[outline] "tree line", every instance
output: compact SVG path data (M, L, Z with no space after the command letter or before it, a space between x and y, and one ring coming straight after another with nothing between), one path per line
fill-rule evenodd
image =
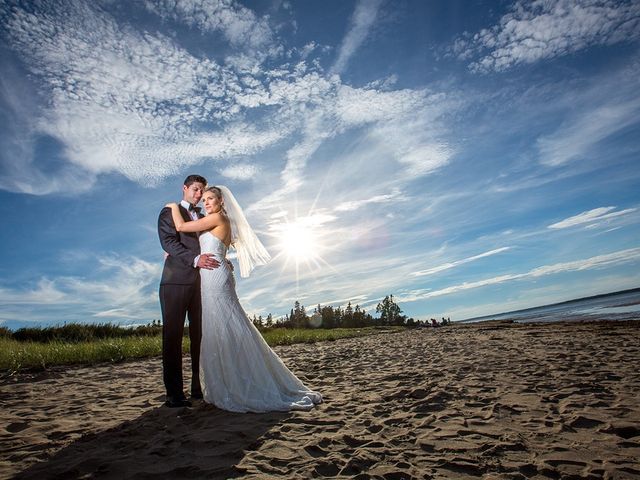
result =
M339 307L317 305L310 314L300 302L296 301L289 313L276 319L270 313L265 317L253 315L252 320L253 324L259 329L282 328L322 328L326 329L339 328L355 328L377 326L414 326L418 324L414 319L402 314L402 310L394 300L392 294L384 298L376 307L375 312L379 314L379 318L373 316L357 304L353 306L350 301L344 308Z

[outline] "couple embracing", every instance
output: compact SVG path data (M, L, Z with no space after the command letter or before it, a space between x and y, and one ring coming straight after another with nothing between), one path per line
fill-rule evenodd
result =
M184 181L182 202L169 204L161 211L158 222L158 233L163 250L167 253L159 291L163 322L163 375L166 392L166 405L170 407L191 406L184 393L182 373L182 339L185 315L189 320L192 366L191 399L201 399L221 409L236 412L286 411L296 409L309 409L323 401L321 395L308 389L285 365L266 343L241 306L236 291L232 264L225 258L229 247L235 247L242 277L246 277L256 265L263 265L271 258L247 222L242 210L229 189L223 186L208 186L205 177L190 174ZM202 214L197 204L202 200L206 214Z

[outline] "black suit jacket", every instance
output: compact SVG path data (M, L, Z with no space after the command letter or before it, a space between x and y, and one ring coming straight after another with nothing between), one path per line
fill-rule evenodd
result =
M193 266L195 258L200 254L200 247L198 237L198 233L192 232L177 232L173 220L170 208L166 207L161 210L158 221L158 233L161 245L164 251L168 253L165 261L160 284L163 285L175 284L184 285L190 285L200 281L199 269ZM179 204L179 209L182 216L185 221L191 221L192 219L186 209Z

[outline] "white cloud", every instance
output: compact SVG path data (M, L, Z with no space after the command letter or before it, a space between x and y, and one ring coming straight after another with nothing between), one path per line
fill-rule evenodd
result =
M275 201L281 196L292 192L298 189L303 183L303 172L305 167L312 156L326 139L334 135L331 131L312 125L314 115L318 124L326 120L321 114L311 114L307 120L308 124L306 134L304 138L290 149L286 153L287 162L285 167L281 174L283 184L283 188L279 192L275 192L271 201Z
M593 269L605 268L617 265L640 261L640 248L629 249L596 256L581 260L560 263L538 267L524 273L516 274L507 274L473 282L466 282L441 289L424 293L418 294L410 298L404 298L403 301L413 301L451 294L467 290L518 280L529 278L535 278L555 274Z
M614 100L595 107L591 107L586 114L573 118L551 135L541 137L536 141L540 156L540 162L545 165L558 166L574 160L579 160L592 153L593 147L598 143L629 126L637 123L640 112L640 98L628 97L619 103Z
M177 2L172 0L146 0L145 4L148 9L165 19L169 18L181 21L191 26L195 26L205 32L221 32L231 45L238 47L245 47L250 52L259 52L274 47L275 37L266 17L260 18L251 10L234 1L214 0L181 0Z
M166 37L139 32L121 26L105 12L83 2L68 2L56 8L29 13L19 8L4 12L7 19L6 34L12 47L22 55L31 71L44 81L43 94L51 96L27 139L15 132L2 143L13 142L26 153L21 158L6 159L9 166L21 160L0 182L5 188L31 193L42 193L90 188L97 174L115 171L144 184L152 184L169 175L210 158L226 160L239 155L251 155L289 134L294 122L253 121L251 126L237 121L245 110L267 105L287 104L295 101L279 83L269 93L259 79L262 72L257 71L255 76L243 75L206 58L195 58ZM39 175L38 166L31 164L29 144L35 135L50 135L62 144L64 157L71 161L53 175ZM311 77L307 76L300 81L308 84ZM295 87L299 82L295 77L290 83ZM212 126L203 130L203 123Z
M398 75L392 74L382 79L375 80L366 85L366 88L373 89L388 90L392 88L396 84L398 80Z
M307 44L303 46L300 52L302 58L304 59L308 57L313 51L319 47L319 45L314 41L312 41Z
M601 218L610 211L615 209L617 207L601 207L599 208L593 209L568 218L556 223L549 225L548 228L555 229L561 229L595 221Z
M512 247L503 247L496 249L463 259L447 263L434 267L410 273L415 276L423 276L432 275L467 263L472 262L476 260L494 255L501 253L510 249Z
M152 263L133 257L106 256L99 259L99 267L92 277L60 277L53 279L41 278L32 289L0 288L0 318L7 320L16 320L16 318L7 318L6 312L18 306L23 313L20 317L25 317L24 312L33 309L40 315L46 315L48 308L52 311L65 311L64 320L75 321L86 321L92 317L115 317L148 321L158 313L157 283L162 267L162 262ZM50 317L42 320L52 320Z
M549 225L548 228L553 229L563 229L588 224L587 226L592 228L600 225L611 219L629 214L636 211L636 208L632 208L614 212L610 212L616 209L616 207L602 207L590 210L565 219L561 221Z
M427 175L441 168L449 163L453 157L454 151L441 137L445 135L440 131L441 123L437 121L430 122L425 115L430 109L423 109L415 111L415 117L411 119L405 118L398 121L384 122L374 126L369 135L370 140L377 146L377 156L382 158L386 155L394 160L400 165L404 167L402 176L408 181L417 177Z
M539 287L532 286L516 294L515 298L506 299L501 296L498 302L476 303L468 307L454 308L447 312L457 320L493 315L562 302L569 300L603 294L603 284L609 293L628 289L630 285L637 284L638 277L633 275L629 276L617 275L600 275L590 281L565 284L563 289L558 289L556 285L547 285Z
M36 284L34 288L28 290L18 291L14 289L0 288L0 304L5 305L23 305L27 304L44 305L56 304L62 302L74 302L68 296L55 285L55 282L43 277Z
M350 22L350 28L344 38L339 51L337 59L331 70L333 73L339 73L343 71L349 60L366 39L378 15L378 11L383 0L359 0Z
M298 111L291 117L297 120L302 138L287 151L285 168L281 172L282 187L249 208L257 210L271 210L286 196L299 189L305 184L305 169L315 153L325 142L350 129L365 127L362 134L366 137L364 148L376 157L375 165L368 165L368 171L373 172L380 168L386 168L389 163L394 163L395 178L399 176L405 180L430 173L448 163L453 152L440 138L444 133L441 117L445 111L456 107L456 102L441 94L433 94L424 89L418 90L407 89L389 92L366 88L359 89L341 84L337 75L321 81L313 75L306 75L293 84L287 84L289 98L311 101L312 108L306 107ZM345 167L350 168L352 164L344 158ZM398 169L395 162L404 165L405 169ZM281 92L284 88L279 84L276 91ZM359 172L363 185L367 181Z
M470 64L470 68L475 71L502 71L521 63L531 63L544 59L570 54L594 45L612 45L622 42L630 42L640 38L640 5L637 1L591 0L556 0L517 1L509 13L502 17L498 25L482 30L471 37L457 39L453 47L453 52L463 61L478 55L482 56Z
M118 22L105 10L80 1L60 3L56 8L36 6L31 13L18 7L6 11L6 33L10 46L24 58L26 66L43 82L44 107L29 139L3 139L3 144L13 141L24 150L23 161L0 178L0 187L21 192L46 194L57 191L73 192L89 189L99 174L117 172L148 187L193 165L215 161L218 172L230 179L252 178L258 173L258 164L238 158L252 156L285 140L292 144L285 153L280 186L274 186L272 195L256 208L269 208L305 184L305 169L317 150L327 141L348 130L368 126L373 139L383 145L388 159L399 163L407 176L428 174L448 162L453 152L439 137L443 131L437 118L450 99L421 90L386 91L391 85L386 81L377 89L371 84L363 89L343 85L338 75L326 76L318 66L304 60L267 68L241 52L223 66L210 58L194 56L170 38L157 33L140 32ZM256 49L255 44L273 45L274 39L268 28L268 17L258 18L254 13L232 2L149 2L145 5L164 19L178 20L206 31L220 31L234 46L247 31L256 34L246 47ZM56 172L29 162L33 137L51 136L61 144L62 167ZM343 58L345 62L363 38L381 2L361 2L355 10L352 34L344 41ZM318 46L310 42L302 52L308 56ZM398 144L389 144L382 136L395 135Z
M452 151L447 145L441 144L426 144L422 145L413 146L409 148L399 156L398 161L408 166L408 173L412 175L423 175L431 172L447 164L452 156Z
M248 164L234 164L227 167L220 172L222 176L235 180L248 180L254 178L258 174L259 170L256 165Z
M407 198L403 197L400 191L397 190L389 194L374 195L374 196L364 199L347 201L339 203L334 210L338 212L345 211L351 211L359 209L367 205L372 204L392 203L409 200Z
M397 120L406 118L409 114L426 106L430 100L427 90L411 90L407 89L387 92L371 88L355 88L345 85L340 85L336 92L335 113L342 124L346 126L356 126L369 123Z

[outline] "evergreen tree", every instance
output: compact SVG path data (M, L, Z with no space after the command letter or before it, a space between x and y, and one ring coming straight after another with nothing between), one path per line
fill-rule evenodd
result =
M299 301L296 301L292 310L291 320L294 328L303 328L308 326L308 316L307 318L305 307L301 305Z
M336 307L334 310L334 322L335 328L342 328L344 325L344 316L343 311L339 308L341 307Z
M399 306L395 303L393 299L393 295L385 296L383 301L377 305L376 310L377 313L380 313L381 317L380 317L382 325L403 325L406 317L401 315L402 311Z
M333 308L330 306L325 306L327 307L322 307L321 311L322 319L322 327L328 329L335 328L336 325L335 321Z
M356 306L353 313L353 317L354 321L353 322L355 327L362 327L366 326L365 312L358 306L360 305L356 305Z
M353 309L350 302L348 302L348 304L344 311L344 317L343 326L347 328L352 328L355 326L354 322L353 313Z

